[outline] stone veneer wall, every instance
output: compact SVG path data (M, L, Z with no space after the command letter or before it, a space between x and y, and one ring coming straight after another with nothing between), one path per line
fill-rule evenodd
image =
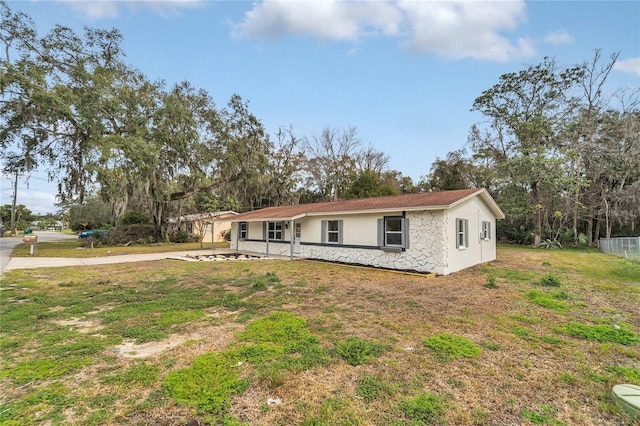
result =
M424 211L420 212L407 212L406 216L409 220L409 247L403 252L394 252L384 251L376 248L364 249L325 245L320 246L301 244L301 252L298 257L372 266L376 267L443 274L447 274L446 249L447 245L445 243L446 233L445 214L441 211ZM269 255L290 256L291 247L289 242L273 242L269 242ZM257 241L239 241L239 250L266 253L266 243ZM371 232L377 232L374 224ZM348 240L343 243L349 244ZM232 247L236 244L232 243Z

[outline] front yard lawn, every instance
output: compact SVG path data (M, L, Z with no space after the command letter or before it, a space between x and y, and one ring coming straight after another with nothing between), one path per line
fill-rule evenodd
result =
M610 399L611 388L618 383L640 384L640 264L591 251L571 250L563 251L500 247L497 261L436 279L407 274L318 262L262 260L214 262L160 261L78 268L48 268L8 271L0 283L0 425L80 424L189 425L492 425L496 424L601 425L633 424Z

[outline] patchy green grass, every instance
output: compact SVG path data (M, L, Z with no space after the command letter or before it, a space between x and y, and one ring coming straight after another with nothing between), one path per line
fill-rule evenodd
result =
M391 348L387 345L369 341L356 337L352 337L347 339L338 341L335 348L335 352L349 364L353 366L365 364L371 360L376 358Z
M536 290L532 290L526 293L525 297L537 305L549 309L559 312L565 312L570 308L567 302L568 296L565 292L541 292Z
M444 413L447 406L440 396L434 393L429 392L405 400L401 402L400 407L401 410L408 419L418 422L418 424L432 425L439 424L444 424Z
M611 325L598 324L592 325L575 322L571 322L565 325L557 327L556 329L573 337L600 342L611 342L623 345L635 345L640 342L637 333L631 330L628 325L624 324L619 325L615 324Z
M383 379L377 376L369 375L364 375L358 379L356 395L361 398L366 402L370 402L393 395L394 393L393 387Z
M536 425L549 425L560 426L564 425L564 423L555 418L556 409L550 406L545 404L541 404L537 409L523 409L521 412L522 417L529 420L532 423Z
M638 316L640 265L591 250L552 251L500 246L497 261L436 279L326 263L299 261L221 262L183 262L161 261L79 268L48 268L8 271L0 283L0 387L0 425L78 424L89 425L203 424L238 425L331 425L514 424L627 425L631 420L608 398L612 385L623 382L640 385L640 320ZM540 285L544 277L557 277L561 285Z
M442 361L448 361L463 358L475 358L481 354L480 348L473 342L461 336L449 334L448 332L428 337L423 340L424 345L432 349L436 358Z

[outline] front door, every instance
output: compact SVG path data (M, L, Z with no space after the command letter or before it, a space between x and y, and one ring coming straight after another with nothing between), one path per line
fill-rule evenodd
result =
M294 247L293 252L298 255L300 254L300 250L301 230L301 223L295 223L294 243Z

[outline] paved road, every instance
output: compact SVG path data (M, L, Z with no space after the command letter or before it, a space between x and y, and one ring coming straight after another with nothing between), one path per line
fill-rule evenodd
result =
M23 242L21 237L4 237L0 239L0 273L4 272L8 265L13 251L17 246ZM39 243L40 242L58 241L79 238L75 235L64 234L57 232L41 231L37 231L33 235L37 235Z

